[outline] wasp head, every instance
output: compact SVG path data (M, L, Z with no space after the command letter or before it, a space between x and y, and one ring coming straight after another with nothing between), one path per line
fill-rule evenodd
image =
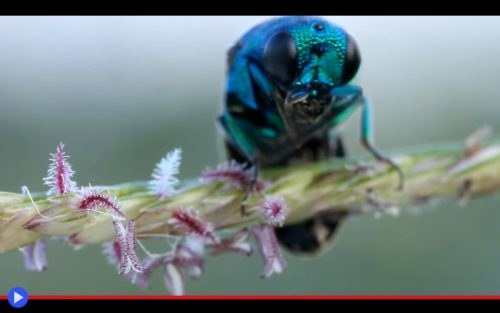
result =
M281 107L280 113L287 120L293 119L294 123L307 124L313 124L318 122L335 100L331 93L332 88L349 83L354 77L358 70L360 63L360 54L356 43L352 37L339 27L319 18L303 18L288 26L277 30L267 41L264 48L264 67L275 83L280 100L277 105Z

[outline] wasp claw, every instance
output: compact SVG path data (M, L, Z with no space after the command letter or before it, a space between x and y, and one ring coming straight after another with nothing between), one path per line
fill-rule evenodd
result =
M404 174L402 168L396 163L391 159L387 157L381 156L376 156L377 159L382 162L385 163L397 171L398 175L398 184L396 190L400 191L403 190L404 186Z
M401 191L403 190L404 186L404 174L400 166L391 161L392 163L393 164L389 164L398 172L399 179L398 186L396 190Z
M240 207L240 211L241 217L244 217L248 215L248 213L246 211L246 207L243 203Z
M255 183L250 183L250 184L245 191L245 193L241 201L240 212L242 217L248 215L246 209L246 207L244 203L252 193L254 188Z
M390 159L384 159L380 161L382 161L386 163L397 171L398 175L398 185L396 189L398 191L399 191L403 190L404 186L404 174L400 166Z
M458 191L458 196L459 204L463 206L465 206L470 198L472 193L473 180L469 178L469 179L464 180L461 184Z
M404 174L400 166L392 160L392 159L381 154L377 148L369 141L363 138L362 143L373 156L378 160L387 164L392 167L398 172L399 180L396 190L400 191L403 190L404 186Z

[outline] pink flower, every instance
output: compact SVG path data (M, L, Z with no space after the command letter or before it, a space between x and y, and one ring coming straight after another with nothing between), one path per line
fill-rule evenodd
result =
M121 243L117 240L114 241L103 243L103 252L104 254L107 258L110 264L115 265L119 265L121 262L121 258L122 254L120 244Z
M251 246L247 241L249 235L249 231L245 228L228 238L222 239L220 243L216 244L208 245L212 250L212 255L218 255L223 253L232 252L240 253L249 256L252 254L253 250Z
M179 266L174 263L170 262L163 265L164 269L163 277L164 277L165 284L168 290L174 295L181 295L185 294L185 281L183 275Z
M45 247L45 241L42 237L34 243L24 247L20 249L23 254L24 258L24 262L26 270L30 271L34 271L38 272L45 271L47 267L47 259Z
M144 271L140 273L135 273L132 277L132 283L137 284L141 289L145 290L149 289L149 280L152 273L158 268L162 269L166 287L173 295L181 295L185 293L185 276L186 274L192 277L197 278L201 277L203 270L203 266L204 262L203 257L184 245L180 244L173 251L158 255L148 255L143 261Z
M267 223L276 226L282 226L289 212L289 210L283 198L284 197L272 196L265 196L264 202L261 208L261 212L266 222Z

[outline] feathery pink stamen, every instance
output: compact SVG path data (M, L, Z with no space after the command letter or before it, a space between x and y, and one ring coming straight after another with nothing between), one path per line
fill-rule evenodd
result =
M76 190L76 183L72 179L74 172L70 164L67 160L70 157L66 155L64 151L64 144L61 142L57 149L56 153L52 154L50 159L51 163L49 167L47 176L42 180L44 180L44 184L50 187L49 194L57 195L61 195L77 191Z
M120 260L119 274L122 275L128 274L131 268L138 272L143 272L144 269L136 253L136 249L135 224L135 220L130 220L127 224L126 228L122 225L120 221L113 220L113 225L117 238L118 243L120 248L119 250L121 255Z
M24 262L26 270L30 271L34 271L38 272L45 271L47 267L47 259L45 245L45 238L39 238L35 242L20 249L23 254L24 258Z
M240 253L249 256L252 254L253 250L251 246L247 240L249 235L249 231L245 228L246 229L241 230L229 238L225 238L220 241L220 243L216 244L209 245L212 255L218 255L223 253L232 252Z
M179 168L181 163L182 153L182 149L177 148L170 152L163 158L157 164L152 174L152 179L149 183L149 187L151 191L156 194L162 199L163 199L171 195L174 191L176 186L179 182L176 176L179 174Z
M115 200L111 198L109 194L100 191L90 186L82 188L80 201L78 205L78 208L85 211L98 211L99 209L110 210L112 215L116 215L119 219L123 219L125 216L121 210L118 204Z
M149 255L142 262L144 271L140 272L137 272L132 275L132 283L137 284L141 289L146 290L149 288L149 281L152 273L158 268L162 268L164 272L165 283L167 288L173 294L180 294L184 293L184 274L180 271L184 271L187 275L198 279L202 274L204 261L202 256L198 254L191 249L184 245L179 244L174 250L160 255Z
M245 169L244 165L238 163L234 161L223 163L219 165L214 169L209 169L205 171L202 175L201 180L209 182L221 181L225 183L229 188L242 189L246 188L250 184L251 178L251 173L250 169ZM263 180L258 179L255 186L255 191L259 192L264 189L265 184Z
M273 226L266 224L261 225L257 225L252 227L252 231L255 237L257 246L263 260L265 269L261 274L261 278L269 278L272 274L276 273L280 273L286 268L287 264L283 256L278 243Z
M177 209L172 212L172 217L169 222L183 228L187 234L193 235L202 238L207 239L213 243L220 242L213 230L213 226L209 223L204 222L198 217L194 214L187 210Z
M120 244L118 240L114 240L116 241L108 242L104 243L103 248L103 252L107 258L110 264L115 265L120 264L121 260L121 249Z

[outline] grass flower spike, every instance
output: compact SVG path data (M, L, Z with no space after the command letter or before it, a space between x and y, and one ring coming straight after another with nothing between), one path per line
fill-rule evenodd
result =
M370 159L364 163L369 170L359 170L358 165L364 159L355 158L337 159L290 167L263 169L260 174L266 183L260 193L253 193L246 201L249 213L246 217L240 214L241 201L248 178L247 169L232 162L205 172L202 177L184 181L175 189L181 152L174 149L157 166L154 182L139 181L110 186L86 187L76 190L76 184L71 180L73 173L61 144L51 158L51 168L46 180L51 192L31 193L24 187L22 193L0 192L0 252L22 251L26 270L43 271L47 265L44 240L54 237L64 239L69 244L81 246L104 243L104 253L120 274L141 288L148 288L152 271L161 269L166 286L174 294L185 293L185 278L198 278L205 272L205 257L231 252L250 256L253 248L260 253L265 267L260 276L266 279L288 267L276 238L275 227L291 225L328 212L336 212L347 218L362 214L383 215L396 213L403 209L421 207L447 200L470 200L500 191L500 137L485 142L482 132L466 144L456 143L418 147L392 154L405 173L405 188L401 191L393 189L397 176L393 169ZM152 254L135 238L149 238L153 240L165 240L166 252ZM138 255L135 247L140 244L147 256ZM253 246L247 241L250 234L256 239Z

